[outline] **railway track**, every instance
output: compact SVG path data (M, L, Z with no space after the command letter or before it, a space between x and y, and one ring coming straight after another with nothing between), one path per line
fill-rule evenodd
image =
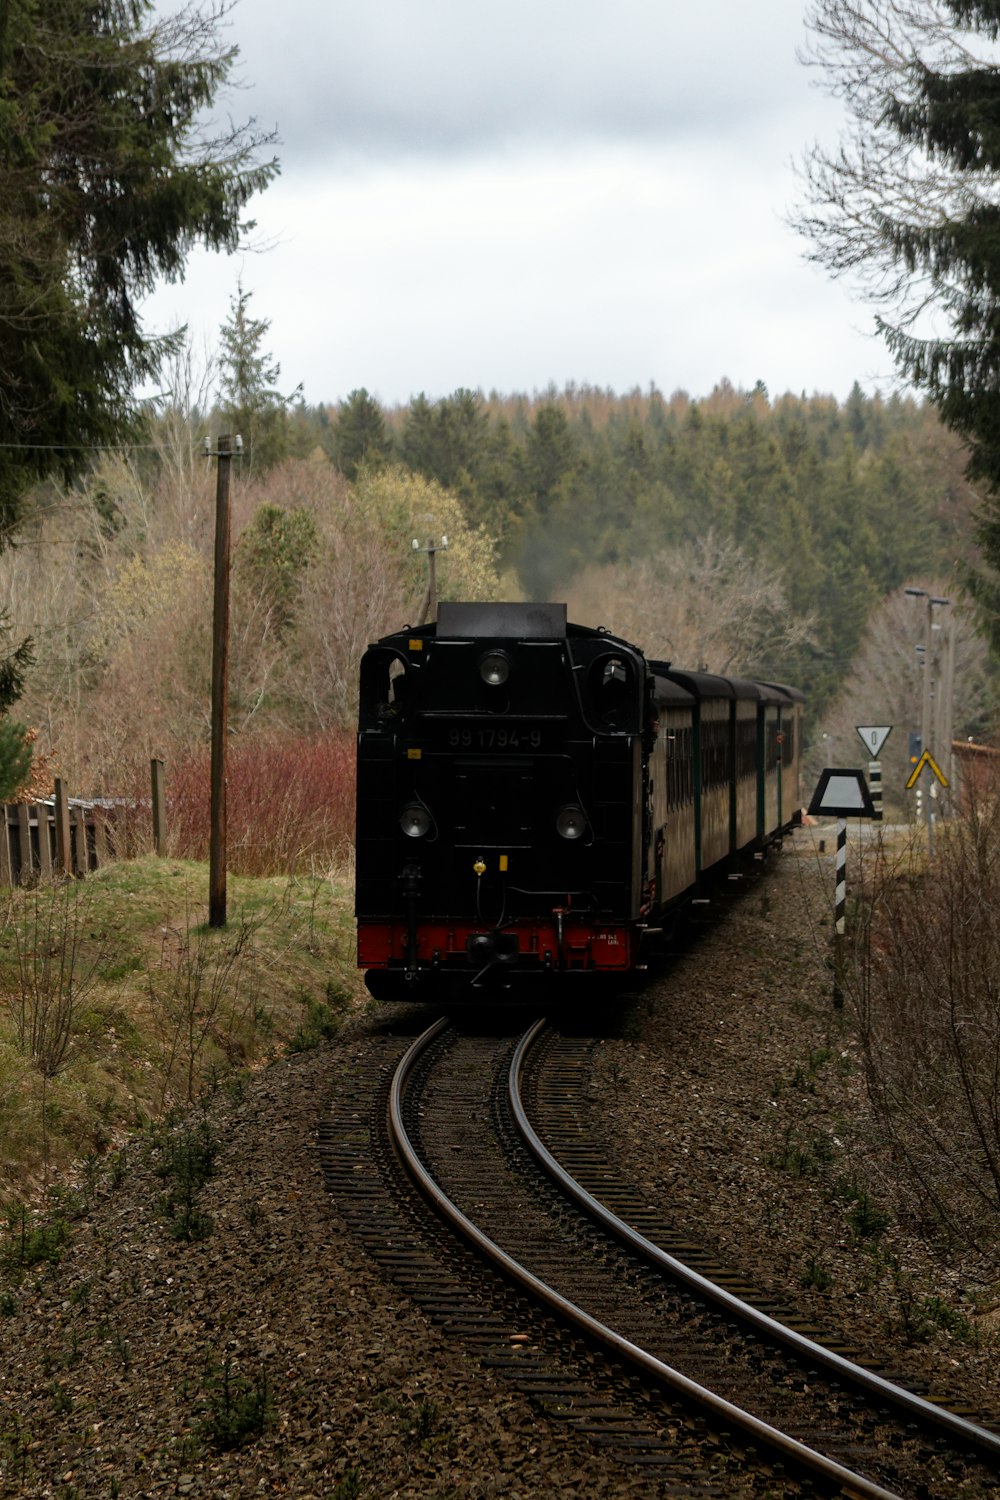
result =
M513 1380L537 1405L678 1494L846 1494L880 1500L891 1494L921 1500L987 1493L1000 1466L1000 1437L926 1393L907 1392L830 1339L774 1308L692 1247L677 1244L658 1210L636 1198L602 1158L580 1113L580 1081L586 1069L588 1042L536 1023L518 1040L459 1030L443 1020L417 1038L401 1058L382 1059L378 1104L371 1108L371 1078L322 1141L333 1187L377 1258L443 1327L473 1342L482 1361Z

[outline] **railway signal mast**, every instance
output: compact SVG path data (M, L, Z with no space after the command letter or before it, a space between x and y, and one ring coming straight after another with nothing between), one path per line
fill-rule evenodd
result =
M952 678L954 670L954 619L949 619L949 636L944 668L935 676L939 653L935 649L935 631L940 636L942 626L934 620L934 609L950 607L952 600L932 595L926 590L908 586L904 591L907 596L926 600L922 643L916 648L922 659L923 672L920 739L922 753L906 784L908 790L916 787L924 770L929 767L943 790L949 789L949 777L940 768L940 759L944 756L946 765L949 761L952 735ZM937 796L937 786L932 782L929 795L924 801L927 826L928 854L933 855L934 806Z

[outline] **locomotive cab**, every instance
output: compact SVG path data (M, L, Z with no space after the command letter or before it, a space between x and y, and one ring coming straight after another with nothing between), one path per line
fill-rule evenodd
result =
M643 903L643 756L652 731L650 678L642 652L605 632L568 624L564 604L441 604L436 624L398 632L372 645L362 660L358 754L357 877L358 959L371 992L382 998L424 998L452 979L464 988L505 987L536 976L624 974L635 965L635 929Z

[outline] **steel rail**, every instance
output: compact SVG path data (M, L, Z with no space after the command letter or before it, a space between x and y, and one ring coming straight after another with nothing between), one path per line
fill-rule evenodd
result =
M1000 1436L860 1366L776 1320L705 1277L641 1235L577 1182L544 1145L530 1123L521 1096L521 1083L527 1057L550 1022L542 1017L525 1032L512 1058L508 1080L511 1109L524 1142L565 1194L633 1251L735 1317L800 1355L887 1401L906 1414L934 1424L937 1429L995 1458L1000 1456Z
M808 1447L690 1379L611 1329L542 1281L482 1232L448 1196L419 1159L402 1118L405 1090L413 1071L424 1052L451 1025L448 1017L442 1017L412 1043L396 1067L391 1084L388 1106L389 1136L406 1172L441 1216L487 1260L534 1298L650 1378L712 1414L715 1419L740 1430L742 1434L802 1469L836 1484L845 1495L862 1500L900 1500L899 1496Z

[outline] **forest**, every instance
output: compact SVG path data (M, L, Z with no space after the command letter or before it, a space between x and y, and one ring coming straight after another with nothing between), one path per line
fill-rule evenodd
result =
M182 776L203 765L208 738L215 469L204 440L240 431L244 451L234 467L230 719L233 749L293 746L296 763L306 763L322 742L350 744L356 663L367 641L417 618L427 586L427 543L437 544L438 597L563 597L581 622L605 625L679 665L791 681L808 691L813 741L847 753L854 723L917 721L920 687L914 648L920 625L901 590L912 582L955 593L955 567L972 556L977 498L965 476L966 451L928 405L911 398L868 396L856 385L847 399L738 390L723 380L705 399L638 389L624 395L585 386L508 396L468 390L388 409L360 389L333 406L280 395L264 350L268 323L251 319L243 292L234 301L215 365L198 371L189 347L176 354L168 399L150 408L143 443L95 453L85 474L68 486L49 479L32 490L13 544L0 557L0 598L14 642L30 638L33 660L15 713L34 736L36 768L59 769L79 795L122 795L155 754ZM995 703L988 653L954 595L958 650L956 732L985 735Z

